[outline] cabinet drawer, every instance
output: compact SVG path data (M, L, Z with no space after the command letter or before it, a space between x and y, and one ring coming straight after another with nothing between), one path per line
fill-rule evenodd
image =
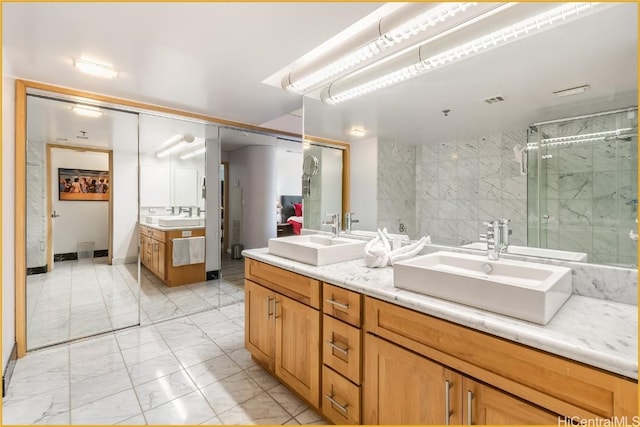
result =
M326 417L337 425L352 424L360 424L361 416L360 417L361 388L355 385L337 373L323 365L323 377L322 388L323 392L322 405L322 412Z
M165 232L157 230L151 229L150 230L150 235L152 238L161 242L165 242Z
M408 309L367 297L365 301L365 330L478 379L560 415L577 416L587 419L596 417L609 418L615 416L636 415L638 404L637 383L586 365L557 356Z
M145 236L149 236L150 229L148 227L141 225L139 227L139 231L141 235Z
M289 297L304 304L320 309L320 297L321 289L319 281L311 278L294 273L288 271L274 266L250 259L246 259L245 264L245 274L246 278Z
M323 363L333 369L353 382L357 384L361 384L361 330L331 317L325 314L323 318Z
M341 320L357 327L361 327L361 307L362 295L358 293L345 289L325 283L323 283L323 312L333 317Z

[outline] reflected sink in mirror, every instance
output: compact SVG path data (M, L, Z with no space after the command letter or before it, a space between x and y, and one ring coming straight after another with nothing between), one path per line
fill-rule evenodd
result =
M278 238L270 238L268 244L268 250L270 254L316 266L320 266L330 264L347 261L364 257L364 247L367 241L339 237L335 237L320 235L300 235L298 236L290 236Z
M572 281L571 268L503 259L494 261L482 256L442 251L395 263L393 267L395 287L455 302L541 324L547 324L564 303L570 297L572 290Z
M582 252L575 252L542 248L521 246L509 245L507 249L506 253L516 255L530 256L556 259L568 261L581 262L587 262L587 254ZM483 242L477 242L461 246L464 248L481 250L486 251L487 249L487 244Z
M191 217L169 216L145 216L145 222L149 224L155 224L166 227L185 227L200 226L204 226L204 217Z

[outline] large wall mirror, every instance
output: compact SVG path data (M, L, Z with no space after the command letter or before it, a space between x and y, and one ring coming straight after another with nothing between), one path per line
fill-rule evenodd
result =
M408 234L411 239L429 234L435 244L478 247L479 234L486 231L483 221L500 218L511 219L511 246L547 248L539 256L555 257L553 250L584 254L583 261L636 268L637 178L637 3L615 3L585 17L443 67L397 85L332 106L322 103L318 92L304 98L304 134L351 142L351 209L360 220L353 228L367 230L386 227L392 232ZM559 98L554 92L582 86L586 89ZM352 128L360 130L360 136L350 136Z

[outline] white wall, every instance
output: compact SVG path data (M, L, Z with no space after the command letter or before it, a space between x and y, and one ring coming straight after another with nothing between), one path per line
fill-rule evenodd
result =
M377 138L373 138L352 143L350 147L351 159L350 170L351 174L350 183L350 210L355 214L354 218L360 221L352 225L352 229L357 230L365 230L376 231L378 222L377 217L377 199L378 143Z
M9 183L14 182L15 170L15 79L3 76L2 87L2 207L2 265L2 370L3 374L15 341L15 228L14 224L15 194L14 186ZM7 62L3 52L3 69Z
M115 115L114 131L112 143L113 155L112 185L113 221L113 242L112 255L114 264L129 263L137 262L138 256L138 244L139 240L137 224L138 218L138 118L136 114L123 113Z
M230 187L232 192L236 181L242 190L242 211L241 242L246 249L267 246L268 239L276 236L276 201L277 197L276 188L276 150L274 137L274 146L249 146L230 152ZM234 213L230 212L231 219Z
M322 210L321 214L323 218L326 214L337 213L342 216L342 171L343 163L342 150L337 149L323 148L322 153L322 157L320 160L320 169L317 175L321 177L321 206ZM341 221L345 220L341 217Z
M94 250L104 250L108 249L109 206L107 201L71 201L59 200L58 177L58 168L85 169L103 171L109 171L109 159L107 153L53 148L51 152L51 193L52 207L60 217L52 220L53 234L53 254L76 252L78 243L83 242L94 242Z
M301 183L303 158L302 149L302 145L300 142L278 139L278 147L276 160L277 164L277 195L279 200L281 195L302 195L302 181Z

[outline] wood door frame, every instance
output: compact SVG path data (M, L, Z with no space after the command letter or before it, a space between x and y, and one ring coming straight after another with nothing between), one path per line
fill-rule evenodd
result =
M226 254L229 247L229 183L229 161L221 161L220 164L224 166L223 196L222 200L223 206L223 212L224 216L223 221L223 240L222 251Z
M14 181L15 191L14 222L15 246L14 276L15 284L15 333L17 357L21 359L26 353L26 122L27 118L26 103L28 89L43 91L63 96L74 96L135 109L180 116L193 119L206 121L216 125L234 127L264 133L302 138L301 134L276 130L171 108L104 95L92 92L21 79L15 79L15 177ZM343 213L349 210L350 178L350 145L346 143L309 136L303 136L306 139L338 145L344 147L343 162ZM0 258L0 271L4 268Z
M72 145L67 145L48 143L46 145L46 184L47 194L46 198L47 202L47 271L52 271L53 267L53 229L52 225L53 203L52 191L53 189L53 183L51 177L52 170L51 159L51 154L53 149L63 149L80 152L91 152L104 153L108 155L108 165L110 177L110 182L113 182L113 150ZM113 229L113 201L114 188L112 184L109 189L108 208L108 264L112 265Z

